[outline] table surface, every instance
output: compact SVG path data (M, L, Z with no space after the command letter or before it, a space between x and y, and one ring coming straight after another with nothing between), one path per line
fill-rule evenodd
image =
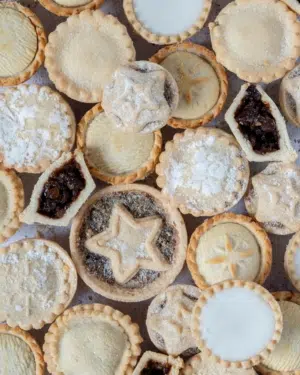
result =
M90 303L98 303L107 304L131 316L134 322L139 324L144 341L142 351L149 349L156 350L149 338L145 324L145 318L150 300L137 303L121 303L107 299L95 293L79 279L78 290L71 305ZM271 273L264 286L271 291L286 290L294 290L285 273L283 263L285 249L291 236L282 236L270 235L273 247L273 263ZM134 33L125 16L122 5L122 0L106 0L100 10L114 15L126 26L134 42L137 53L137 60L147 60L161 47L150 44ZM3 246L23 238L39 235L43 238L54 240L69 251L69 234L70 228L58 228L39 225L25 225L7 242ZM191 39L194 42L205 46L211 49L211 45L208 27L208 22L213 21L222 8L230 2L229 0L214 0L211 12L206 26ZM239 90L242 83L236 76L228 72L229 84L229 93L226 105L221 115L208 125L228 130L228 127L224 121L224 114ZM65 21L65 17L58 17L44 9L38 3L30 7L40 18L48 34L53 31L58 24ZM47 85L54 88L53 83L49 80L47 70L43 67L26 83L35 83L41 85ZM32 190L38 176L22 173L21 177L25 187L25 194L26 204L28 204ZM71 106L78 122L85 113L92 105L80 103L65 97ZM187 214L184 218L187 226L189 237L197 226L203 222L205 218L195 218ZM296 150L300 152L300 130L288 124L288 131ZM278 100L280 80L272 83L265 87L266 91L279 106ZM194 284L186 265L174 283ZM164 141L171 139L176 131L167 126L162 129ZM43 337L49 326L45 326L42 330L30 332L43 345ZM251 175L255 174L263 169L267 165L263 163L251 163ZM232 211L242 214L246 212L243 200ZM144 182L155 187L155 175L152 175ZM31 4L36 0L24 0L18 2ZM97 189L104 187L104 183L97 182Z

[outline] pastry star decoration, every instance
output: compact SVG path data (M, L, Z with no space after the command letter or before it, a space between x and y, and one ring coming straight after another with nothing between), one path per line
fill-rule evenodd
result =
M236 242L234 247L229 236L227 234L225 238L224 248L216 249L222 251L224 255L217 256L210 259L205 263L210 264L222 264L222 263L226 264L231 274L232 278L237 278L237 264L244 259L248 258L254 255L254 251L250 249L243 251L238 250L240 244Z
M124 284L133 278L140 269L144 269L156 271L166 271L170 266L163 257L156 245L156 241L162 226L162 221L159 217L155 216L139 219L135 219L123 205L116 204L113 209L108 229L88 239L85 244L86 248L91 252L109 258L111 262L111 267L116 281L120 284Z

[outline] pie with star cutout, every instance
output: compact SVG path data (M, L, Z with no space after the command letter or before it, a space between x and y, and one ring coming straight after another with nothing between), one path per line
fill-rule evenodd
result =
M187 253L187 265L197 286L201 289L228 279L236 279L254 281L258 283L263 284L270 272L272 261L272 245L266 233L261 226L256 223L252 218L242 215L237 215L233 213L227 213L219 215L207 220L196 229L191 237Z

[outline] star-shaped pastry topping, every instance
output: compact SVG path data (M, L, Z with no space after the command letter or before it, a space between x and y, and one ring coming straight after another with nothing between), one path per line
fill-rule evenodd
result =
M162 221L159 217L155 216L139 219L135 219L123 205L116 204L113 209L108 229L88 239L85 244L86 248L91 252L109 258L111 262L111 267L115 278L118 283L123 284L132 279L140 269L144 269L156 271L166 271L170 266L166 261L156 245L156 241L160 232L162 225Z
M254 251L250 249L243 251L239 251L239 243L237 242L233 245L232 241L228 235L225 235L224 247L216 249L225 254L217 256L210 259L205 263L210 264L225 264L228 268L231 274L232 278L237 278L237 266L239 262L254 255Z

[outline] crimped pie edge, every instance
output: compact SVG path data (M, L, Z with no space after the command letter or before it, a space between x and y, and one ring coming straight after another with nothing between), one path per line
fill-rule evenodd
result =
M141 352L140 344L143 342L138 325L132 322L131 317L120 312L107 305L97 304L87 304L83 305L77 305L67 310L60 316L56 320L49 328L49 329L45 336L45 341L43 347L45 363L47 363L48 371L53 375L64 375L64 373L57 371L56 359L58 352L57 345L59 341L61 329L67 327L68 321L75 317L87 317L104 315L114 322L118 323L124 330L131 344L131 350L126 350L127 358L126 369L121 369L114 375L131 375L134 367Z
M57 89L65 94L72 99L86 103L96 103L102 100L102 89L90 91L86 89L80 88L74 83L69 80L61 71L60 67L56 63L56 40L60 38L60 34L65 32L62 25L73 23L75 20L80 22L82 19L86 21L86 17L94 18L103 20L105 18L110 20L110 23L122 30L122 37L126 38L127 45L128 61L133 61L136 55L134 46L125 26L115 17L109 14L105 14L100 10L87 10L67 18L66 21L58 25L54 31L49 36L49 41L45 50L45 66L48 72L49 77Z
M200 16L194 25L193 25L188 29L186 31L176 35L165 36L153 33L145 28L136 16L134 11L133 0L123 0L123 8L128 20L132 26L134 30L146 40L150 43L163 45L177 43L189 38L199 31L204 25L208 17L212 4L212 0L203 0L203 9Z
M196 119L184 119L173 117L168 120L168 124L174 128L186 129L191 128L193 129L206 124L219 115L222 110L227 98L228 88L228 81L226 72L222 65L217 62L215 55L212 51L205 47L191 42L182 42L184 43L170 45L161 49L149 59L152 62L160 64L169 56L173 53L179 51L192 53L208 62L214 70L218 78L220 87L220 94L217 103L206 113L202 116Z
M298 293L287 291L281 291L277 292L273 292L272 294L277 301L289 301L297 304L300 305L300 294ZM300 375L300 370L299 370L284 372L272 370L260 363L260 364L255 367L259 373L259 374L264 375Z
M49 12L53 13L58 16L62 16L67 17L76 14L80 13L81 11L88 10L95 10L103 4L104 0L91 0L86 4L81 5L81 6L68 7L66 6L60 5L54 0L38 0L42 6L48 10Z
M178 208L182 214L190 214L195 217L206 216L214 216L230 209L244 196L249 182L250 170L249 164L239 145L233 136L220 129L216 128L201 127L197 129L188 129L181 133L176 133L171 141L168 141L165 145L165 150L160 154L159 161L156 167L156 172L157 176L156 183L159 188L162 189L161 193L170 201L172 205ZM166 183L166 179L164 175L164 170L168 162L168 154L175 150L180 141L187 136L194 134L195 135L201 132L206 135L207 133L213 134L220 140L226 142L226 145L231 144L241 151L242 155L238 158L243 160L245 166L244 170L240 171L242 175L240 181L245 181L244 188L240 190L244 193L238 201L235 199L234 203L230 206L217 211L213 209L205 211L193 210L188 208L183 204L177 204L176 199L168 194L162 191Z
M8 334L19 338L25 342L28 345L32 352L34 356L36 368L36 372L35 375L44 375L45 369L45 364L42 351L36 340L30 334L25 331L24 331L18 327L14 328L12 328L5 324L0 324L0 335L3 334Z
M59 258L63 261L64 265L63 271L68 277L65 281L68 287L64 291L64 302L52 308L53 312L46 314L44 318L38 321L32 321L31 324L25 325L20 321L14 321L9 318L7 320L8 325L14 328L17 326L24 330L41 329L44 325L52 323L68 306L71 302L75 294L77 287L77 281L78 279L76 269L69 254L60 245L53 241L39 238L29 238L31 239L26 239L15 242L9 246L4 248L0 248L0 254L4 254L10 251L14 252L14 251L31 249L32 245L37 241L42 243L47 248L54 247L56 251L55 253L59 255ZM68 270L64 269L67 265Z
M142 180L154 171L155 167L158 162L159 156L161 152L162 148L162 135L160 130L158 130L153 133L154 135L154 141L152 149L149 157L147 161L142 164L140 168L131 172L127 174L115 175L116 176L103 173L99 169L92 166L90 164L87 157L85 157L86 162L92 175L98 179L113 185L124 184L130 184L138 180ZM85 142L87 129L90 123L96 116L104 111L100 103L94 106L87 112L85 114L80 121L77 128L77 146L84 154L85 152L86 146Z
M259 244L261 255L261 263L260 270L255 280L252 280L259 284L263 284L270 273L272 264L272 244L267 234L263 229L253 218L243 215L239 215L232 213L225 213L213 217L206 220L196 228L191 237L187 251L187 265L195 283L200 289L205 289L211 285L206 282L204 277L200 274L196 260L197 249L199 240L203 234L219 224L224 223L236 223L248 229L253 235Z
M21 13L30 20L31 24L34 26L37 37L37 50L34 58L27 68L21 72L13 76L5 77L0 77L0 86L13 86L17 85L26 81L34 75L44 62L45 56L45 47L47 43L47 37L43 26L40 20L35 13L32 12L29 8L25 7L20 4L16 2L5 2L0 4L0 8L12 8Z
M179 211L174 206L170 205L170 202L161 195L160 191L147 185L134 183L134 184L111 186L105 188L92 195L81 208L73 220L70 233L70 246L71 256L79 275L86 285L87 285L95 292L113 300L124 302L140 302L152 298L171 285L180 272L185 262L187 242L187 233L184 221ZM79 235L81 224L88 208L100 198L106 194L122 191L133 191L135 190L146 193L156 198L166 210L176 227L178 234L178 244L175 250L176 258L176 262L170 270L166 271L167 275L162 282L161 277L154 281L155 289L151 283L147 291L143 289L133 296L125 294L124 290L122 295L111 292L103 288L102 284L97 282L94 277L90 277L83 264L79 252L77 244L77 239Z
M11 212L10 219L9 223L2 228L0 235L0 243L2 243L12 236L20 228L21 224L19 219L19 215L22 211L24 207L24 191L23 184L21 180L13 170L8 170L1 166L0 167L0 180L7 189L8 193L8 197L11 204Z
M300 24L297 20L297 15L289 9L287 5L278 0L268 0L269 3L273 3L282 7L281 11L288 12L291 23L291 27L294 31L294 41L293 56L287 57L275 68L273 68L271 73L266 70L263 72L258 72L241 70L236 64L235 60L229 59L227 55L224 61L224 52L220 50L223 44L221 40L223 38L214 34L214 28L218 26L217 22L220 15L223 16L230 13L230 7L241 5L254 0L235 0L227 5L218 15L214 22L209 23L209 27L213 48L217 56L217 61L226 67L230 71L236 74L241 79L248 82L255 83L262 82L269 83L282 77L295 66L297 58L299 57L300 51L300 44L295 42L299 39L300 31ZM255 0L253 1L260 2L259 0ZM227 62L223 64L225 60Z
M145 351L139 361L132 375L140 375L145 365L151 360L163 364L170 364L172 367L171 371L168 375L178 375L180 374L180 370L183 368L184 364L183 360L179 357L174 358L176 357L173 356L155 352L151 351Z
M290 240L286 249L284 259L284 265L285 271L294 287L299 291L300 291L300 281L299 277L296 277L295 265L294 256L297 249L298 248L300 248L300 232L296 232L292 238ZM299 295L299 305L300 303L300 293ZM300 368L299 370L299 375L300 375Z
M217 363L227 368L243 368L245 369L250 368L258 364L272 352L280 339L283 327L283 320L280 308L274 297L263 287L253 282L238 280L226 280L226 281L216 284L202 291L202 293L194 308L192 318L192 333L198 343L198 347L204 355L210 358ZM203 306L205 306L207 299L209 299L217 293L225 289L235 288L246 288L253 291L262 296L265 301L268 302L274 314L275 320L275 330L272 338L265 349L259 354L244 361L229 361L223 360L218 356L213 354L206 346L205 341L201 338L201 334L198 323L199 321L199 315Z

